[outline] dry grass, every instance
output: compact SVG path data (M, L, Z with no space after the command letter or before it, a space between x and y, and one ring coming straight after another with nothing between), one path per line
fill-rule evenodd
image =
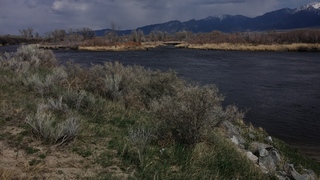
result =
M8 180L12 179L12 173L5 169L0 168L0 179L3 180Z
M275 44L267 45L259 44L261 45L247 44L241 44L221 43L200 44L189 44L186 43L178 45L175 47L184 48L196 49L209 50L213 50L234 51L320 51L320 45L318 44L295 43L291 44Z
M61 145L71 140L78 134L80 125L79 118L70 115L66 120L62 121L61 122L61 117L58 118L52 111L52 105L49 100L49 104L39 104L37 110L36 114L33 116L28 116L26 119L26 123L30 125L35 133L40 136L46 141L55 144ZM59 111L61 107L63 112L67 111L64 106L58 107Z
M142 42L141 45L145 48L155 48L160 46L164 46L165 44L162 42Z
M143 47L139 46L131 46L119 45L115 45L113 46L79 46L79 50L96 51L121 51L138 50L146 50Z
M126 43L119 43L115 45L107 45L99 46L101 45L96 46L90 45L82 45L78 47L79 50L96 51L124 51L143 50L147 50L153 48L160 47L158 46L163 46L163 43L159 42L148 42L140 43L128 42Z

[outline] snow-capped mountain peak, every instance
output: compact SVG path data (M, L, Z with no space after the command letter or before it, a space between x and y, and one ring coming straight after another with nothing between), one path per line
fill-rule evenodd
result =
M316 2L314 3L309 4L315 9L320 9L320 2Z
M313 3L307 4L302 6L298 8L297 7L295 12L297 12L305 10L320 10L320 2L315 2Z
M219 15L210 16L202 20L208 21L206 20L219 19L221 21L228 17L230 17L230 15L221 14L217 14Z

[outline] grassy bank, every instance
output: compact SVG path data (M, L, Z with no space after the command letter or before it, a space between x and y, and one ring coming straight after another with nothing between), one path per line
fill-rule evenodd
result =
M246 140L248 146L253 140L248 137L250 133L255 135L259 141L266 142L267 133L263 130L254 128L243 123L243 113L233 106L224 107L220 104L224 98L214 85L200 86L194 83L185 82L172 71L164 72L147 70L139 66L130 66L126 67L116 62L84 68L70 62L60 66L52 52L38 49L34 46L22 46L13 54L4 54L0 60L0 173L1 179L105 179L275 179L274 172L264 173L253 163L231 141L221 123L226 122L232 122ZM280 150L283 157L283 161L293 163L297 167L312 169L320 175L320 164L300 155L296 150L291 148L281 141L276 140L271 144Z
M314 52L319 52L320 50L320 45L318 44L297 43L289 44L272 44L268 45L262 44L241 44L223 43L219 43L199 44L192 44L185 43L178 45L175 47L184 48L196 49L207 50L212 50L233 51L290 51L303 52L307 51Z
M129 42L125 43L120 43L116 45L100 46L81 45L77 48L80 50L95 51L127 51L142 50L146 50L154 48L161 46L163 46L163 43L159 42L148 42L138 43Z
M61 45L47 44L41 44L37 45L40 49L57 50L75 50L94 51L132 51L147 50L161 46L164 46L164 44L160 42L146 42L140 43L128 42L126 43L118 43L114 45L97 45L86 43L88 44L72 45L67 45L59 44Z

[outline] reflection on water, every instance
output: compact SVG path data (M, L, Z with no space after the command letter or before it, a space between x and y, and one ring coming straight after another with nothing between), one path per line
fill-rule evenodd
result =
M320 156L313 153L320 152L320 57L320 53L254 52L240 52L208 51L166 48L160 48L148 51L120 52L97 52L75 51L55 51L57 58L62 62L72 59L77 63L87 66L98 63L101 64L107 61L118 61L126 65L140 65L147 68L165 70L172 69L178 72L180 76L188 80L200 82L202 84L216 84L219 88L221 93L226 96L225 104L235 104L243 110L249 110L246 115L245 120L257 126L263 127L270 134L298 146L304 146L305 152L312 151L314 157Z

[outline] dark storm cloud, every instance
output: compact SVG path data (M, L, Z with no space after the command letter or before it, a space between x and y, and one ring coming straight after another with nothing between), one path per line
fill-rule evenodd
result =
M210 5L215 4L226 4L233 3L231 4L243 3L247 1L245 0L204 0L202 1L197 1L192 4L196 4L199 5L208 4L212 4Z
M58 28L62 29L88 27L95 29L110 28L112 21L120 29L132 29L140 26L174 20L186 21L192 19L199 19L218 14L231 14L233 15L240 14L253 17L254 16L261 15L269 11L287 7L292 8L300 6L315 1L313 0L289 0L285 1L279 0L190 0L0 0L0 34L18 34L20 29L31 27L42 34Z

